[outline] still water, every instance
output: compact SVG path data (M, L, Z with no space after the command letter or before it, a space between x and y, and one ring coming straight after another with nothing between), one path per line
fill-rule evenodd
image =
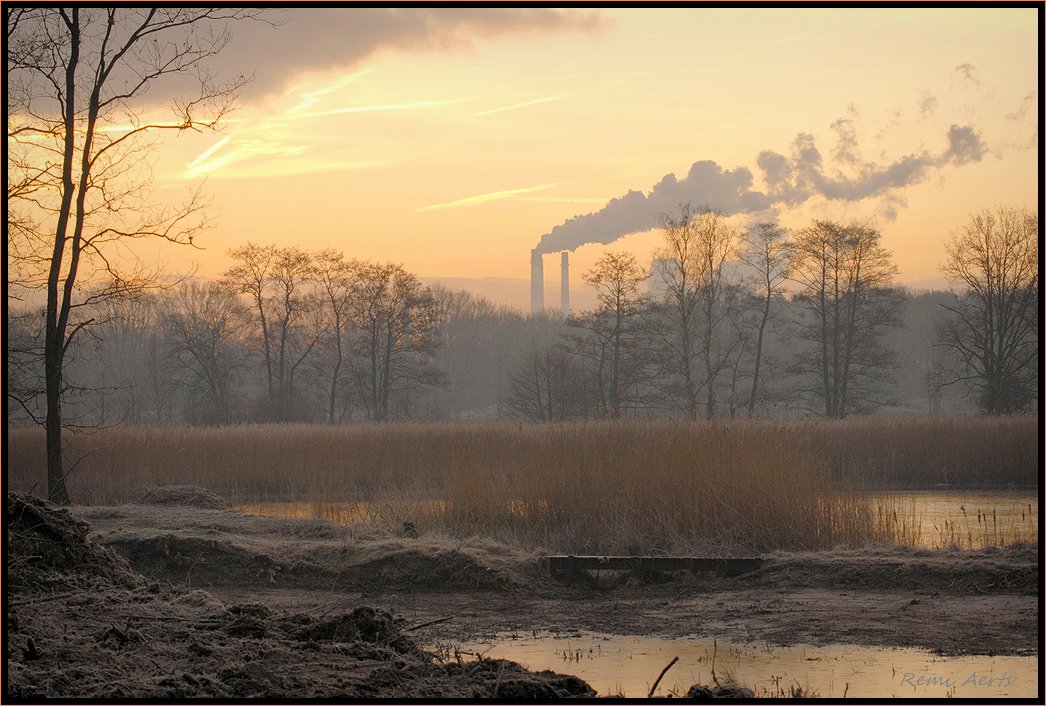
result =
M1004 546L1019 541L1034 543L1038 541L1038 497L1027 491L914 491L865 493L874 506L888 512L897 512L900 520L913 530L911 544L927 548L945 548L954 544L963 548L979 548L987 546Z
M692 684L713 685L712 669L721 684L730 679L753 690L756 696L789 696L791 688L801 688L803 694L824 697L995 698L1036 697L1038 678L1038 657L1000 656L942 657L923 650L842 645L812 646L732 645L707 639L631 637L578 631L570 636L543 634L500 634L488 641L456 645L460 654L514 660L536 671L548 670L575 675L585 680L602 696L646 697L661 670L675 657L679 658L658 684L656 695L684 695ZM447 655L447 645L431 645L427 647Z
M1034 543L1038 542L1038 497L1030 491L930 491L866 492L872 514L887 513L903 526L908 545L926 548L945 548L954 545L964 548L980 548L986 546L1004 546L1019 541ZM413 517L416 511L438 512L442 509L440 500L410 502L402 514L385 503L327 503L320 505L308 503L272 503L243 505L240 509L253 514L304 518L321 517L345 524L362 523L385 523L398 528L396 520L401 514Z

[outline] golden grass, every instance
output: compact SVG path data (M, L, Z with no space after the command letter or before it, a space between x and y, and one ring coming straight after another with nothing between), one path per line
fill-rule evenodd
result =
M397 528L404 521L453 536L485 536L519 545L573 553L653 553L765 551L908 542L912 529L852 490L865 485L931 484L940 482L1034 486L1037 481L1037 427L1031 418L987 419L964 417L897 421L876 419L787 422L596 422L553 425L487 424L400 424L340 426L271 425L216 428L121 427L68 437L68 464L78 463L67 480L75 503L112 504L133 501L150 488L170 484L197 484L239 503L306 502L314 515ZM42 492L44 474L43 434L35 428L9 431L9 483L12 490Z

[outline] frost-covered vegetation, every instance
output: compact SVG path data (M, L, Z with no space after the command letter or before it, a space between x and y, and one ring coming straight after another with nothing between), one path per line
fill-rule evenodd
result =
M67 481L75 503L108 504L134 501L152 487L171 484L198 484L238 503L304 503L308 513L352 522L414 525L455 537L484 536L520 545L578 552L623 552L800 549L910 542L915 520L860 495L862 489L932 487L938 485L1036 488L1037 427L1035 418L946 416L835 421L743 422L620 421L537 425L496 423L348 425L344 426L268 425L217 428L121 427L68 437L67 456L75 466ZM42 431L14 429L9 438L11 488L28 491L43 477L44 447Z

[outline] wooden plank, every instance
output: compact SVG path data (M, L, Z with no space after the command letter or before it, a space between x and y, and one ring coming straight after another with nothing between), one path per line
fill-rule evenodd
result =
M643 556L584 556L558 555L545 557L549 570L553 575L570 573L575 571L620 570L643 572L689 571L694 572L714 572L729 575L738 575L758 569L765 563L765 559L750 557L699 557Z

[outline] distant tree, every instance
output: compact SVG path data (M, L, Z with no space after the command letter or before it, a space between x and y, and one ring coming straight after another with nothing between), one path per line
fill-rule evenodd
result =
M321 346L321 355L314 357L313 365L322 378L326 393L327 408L326 413L328 423L333 424L340 418L339 405L344 385L348 378L351 328L350 311L355 263L344 259L343 253L328 248L315 254L312 259L312 275L319 291L320 309L323 318Z
M751 389L748 401L748 415L754 414L760 382L761 367L765 331L771 316L773 299L781 294L781 286L788 277L792 249L788 230L774 223L762 222L751 226L742 237L743 245L742 258L757 274L756 293L760 306L755 347Z
M318 299L309 289L314 273L312 256L295 246L282 248L250 244L230 250L228 254L237 263L223 274L225 286L250 297L261 335L260 343L265 363L269 405L268 416L277 421L288 421L296 417L294 386L295 374L312 351L321 334L315 327L305 326L307 314L318 306Z
M436 326L437 349L433 358L433 365L445 374L444 384L427 387L428 418L446 418L459 419L465 416L496 417L508 388L508 375L525 353L527 339L519 333L529 328L526 318L518 310L494 304L486 299L464 290L452 290L441 284L434 284L429 287ZM547 319L541 324L534 322L535 326L550 327Z
M581 278L596 290L597 306L595 310L570 317L567 322L571 327L585 331L584 335L574 336L574 352L588 360L598 395L602 415L613 418L620 416L624 404L634 397L646 366L643 357L644 342L641 337L643 320L641 316L645 301L641 286L646 278L646 273L639 265L633 254L621 252L607 252Z
M244 77L219 85L205 69L206 60L220 53L231 37L218 23L257 15L255 10L184 7L62 7L27 5L4 9L8 130L8 187L9 268L22 289L43 289L46 299L43 346L48 497L59 503L69 502L62 456L62 402L66 356L76 335L93 321L76 313L99 299L123 297L156 284L155 273L119 269L123 245L145 237L186 244L207 224L205 204L196 193L180 208L154 206L146 189L151 177L145 157L151 148L145 138L159 131L210 128L229 110ZM178 83L197 85L190 95L173 101L171 120L145 120L144 95L177 88ZM79 285L85 282L103 283L86 296Z
M947 259L943 267L944 273L961 288L957 303L942 305L948 316L940 328L941 344L958 358L958 364L950 367L947 383L964 381L977 391L980 409L986 414L1005 414L1027 409L1034 397L1037 386L1039 279L1039 216L1025 208L999 208L974 213L967 224L946 244Z
M188 283L166 298L166 309L162 316L161 325L176 365L178 380L190 390L188 418L195 423L226 424L233 421L233 400L237 376L244 370L249 353L244 337L250 322L249 313L233 292L214 283Z
M705 417L712 418L716 412L716 390L718 375L730 365L737 342L728 330L729 319L738 314L736 291L725 278L725 265L734 251L738 235L718 211L707 209L696 211L688 204L683 204L678 216L662 216L662 224L665 246L655 254L655 272L664 293L665 326L660 329L662 340L668 350L670 370L680 377L688 417L697 417L700 395L703 390Z
M397 264L360 262L355 266L349 313L355 333L356 350L354 358L355 378L368 418L373 421L386 421L392 417L395 394L406 395L416 387L440 383L443 375L431 363L438 342L436 324L431 295L418 278Z
M505 403L506 410L509 417L534 422L560 422L584 415L588 407L587 401L585 373L572 354L560 344L542 348L535 345L530 347L525 357L511 373L509 379L510 391Z
M796 233L790 279L801 287L795 299L808 316L797 321L798 338L812 344L811 349L800 352L795 369L815 382L810 389L823 400L825 417L842 418L860 402L870 399L885 373L894 363L894 354L882 344L885 331L899 324L901 292L890 285L896 270L891 255L881 244L881 234L874 228L856 223L846 225L819 220Z

